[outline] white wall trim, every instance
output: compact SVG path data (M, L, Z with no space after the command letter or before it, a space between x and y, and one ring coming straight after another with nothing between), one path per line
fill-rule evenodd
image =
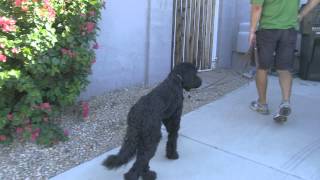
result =
M213 42L212 59L212 65L216 63L218 56L217 58L218 42L218 32L219 26L218 28L219 24L219 17L220 11L219 13L220 7L220 0L216 0L215 3L215 10L213 28L214 28L213 35Z

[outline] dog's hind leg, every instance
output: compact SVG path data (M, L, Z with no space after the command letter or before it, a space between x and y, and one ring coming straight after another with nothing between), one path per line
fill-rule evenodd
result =
M136 160L133 166L129 171L129 172L125 174L125 179L127 180L137 178L141 176L143 180L155 180L156 178L156 174L155 172L150 170L149 163L151 159L155 154L157 148L161 138L161 132L160 127L157 129L148 129L146 134L142 137L141 138L138 145L138 150Z
M168 133L168 139L166 147L166 155L168 159L178 159L179 157L177 150L177 146L178 132L180 128L181 110L178 110L171 118L163 120L163 124L164 124Z

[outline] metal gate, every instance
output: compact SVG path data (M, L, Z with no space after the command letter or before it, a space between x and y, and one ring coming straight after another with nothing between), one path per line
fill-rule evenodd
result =
M204 70L211 69L212 63L213 34L213 26L215 6L215 0L174 0L174 10L173 33L173 39L172 60L173 66L181 62L192 62L197 66L199 70Z

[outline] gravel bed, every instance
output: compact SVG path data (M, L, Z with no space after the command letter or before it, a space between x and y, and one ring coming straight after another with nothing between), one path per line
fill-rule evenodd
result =
M73 167L91 159L120 145L123 136L125 132L125 123L127 114L130 107L143 95L147 94L152 88L134 87L104 93L106 94L91 98L89 102L90 108L90 116L87 120L83 120L80 115L78 106L71 107L65 110L59 119L62 127L68 129L70 140L66 142L60 143L50 148L46 148L30 143L20 143L15 141L10 145L0 145L0 180L41 179L47 179L65 171ZM203 86L196 90L189 92L185 92L185 97L183 113L189 112L199 107L217 99L229 92L238 88L249 82L248 80L243 78L237 73L231 70L217 69L213 71L199 73L203 80Z

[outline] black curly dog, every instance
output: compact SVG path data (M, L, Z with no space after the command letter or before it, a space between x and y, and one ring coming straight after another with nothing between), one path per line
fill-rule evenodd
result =
M168 139L166 147L166 157L169 159L178 159L177 146L178 131L180 127L180 122L183 105L183 89L188 91L193 88L197 88L201 86L201 80L197 75L197 71L194 65L187 63L180 63L170 73L166 79L146 95L140 98L136 104L132 106L128 114L127 121L127 129L123 144L118 154L109 156L102 164L109 169L115 169L127 163L136 155L136 160L132 168L124 176L125 180L137 180L141 176L145 180L152 180L156 179L156 173L150 170L149 162L154 155L161 138L161 124L164 124L168 132Z

